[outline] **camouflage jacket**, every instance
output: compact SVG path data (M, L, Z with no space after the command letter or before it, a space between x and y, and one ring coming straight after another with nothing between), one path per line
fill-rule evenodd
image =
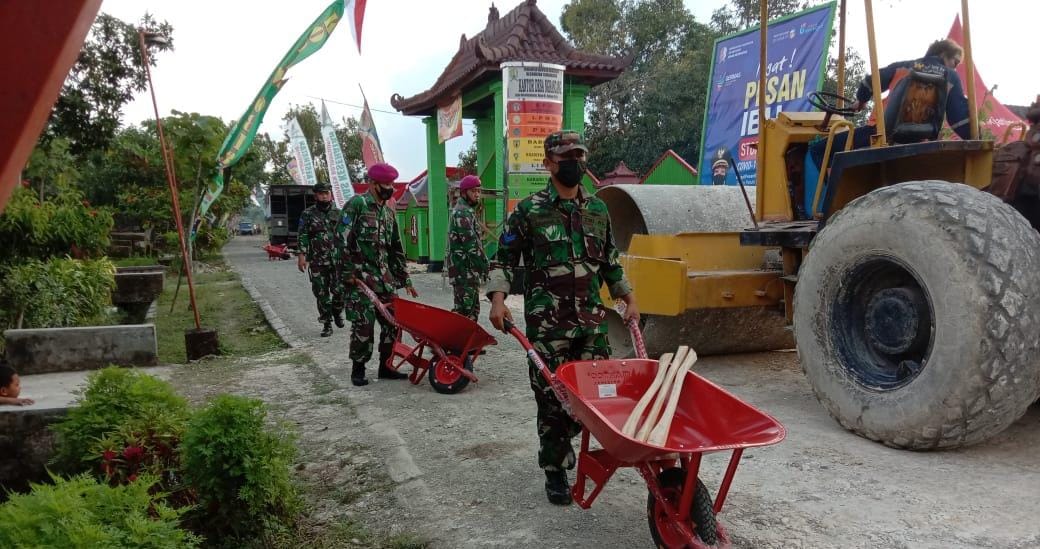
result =
M499 249L486 291L509 293L521 260L525 277L524 306L527 336L532 339L567 338L606 333L606 311L599 294L601 284L606 283L611 297L618 298L629 293L631 288L618 261L618 252L614 244L606 204L599 198L588 196L580 189L576 200L562 200L551 182L546 188L521 201L509 217L499 243Z
M365 193L351 198L343 207L339 226L339 244L342 250L343 264L343 275L348 278L352 274L378 294L384 295L393 293L396 289L412 285L405 266L406 262L394 211L385 204L379 205L371 194Z
M451 212L450 224L448 238L448 261L449 265L448 274L454 284L460 283L467 284L477 283L487 276L489 268L488 258L485 253L479 227L474 210L464 199L459 198Z
M298 238L300 251L305 255L308 262L314 267L335 266L339 256L336 241L337 227L340 217L339 210L330 204L329 208L323 212L316 205L306 208L299 217Z

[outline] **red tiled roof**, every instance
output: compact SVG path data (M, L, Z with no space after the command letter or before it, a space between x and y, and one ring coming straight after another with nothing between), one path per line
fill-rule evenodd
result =
M618 184L637 184L641 183L641 179L637 172L632 171L622 160L612 171L605 174L603 179L598 183L598 187L603 187Z
M434 112L438 103L461 92L465 88L500 74L500 63L510 61L528 61L553 63L565 66L567 74L591 85L602 83L616 78L631 62L631 58L622 58L586 53L575 49L537 7L536 0L526 0L503 17L498 17L496 8L492 7L486 28L472 38L461 37L459 49L435 83L430 89L408 98L395 94L390 99L394 108L406 115L428 115Z

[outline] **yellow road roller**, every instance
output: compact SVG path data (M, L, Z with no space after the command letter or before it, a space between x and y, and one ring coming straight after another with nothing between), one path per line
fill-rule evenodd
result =
M783 112L763 124L757 147L758 173L755 187L690 187L612 186L598 194L607 203L622 259L645 314L644 334L651 354L689 343L701 354L746 352L796 347L801 365L820 403L848 430L893 447L922 450L958 447L979 442L1013 424L1040 395L1040 235L1016 209L983 190L991 184L995 148L992 141L978 139L967 0L962 0L971 130L968 140L906 139L906 125L918 121L879 116L870 148L832 151L835 137L852 129L842 97L818 92L812 99L819 112ZM875 105L882 105L871 1L864 0ZM811 140L825 139L827 149L818 179L807 177L802 167ZM624 329L615 321L612 342L624 353ZM845 1L840 8L839 52L844 55ZM759 80L759 120L765 120L765 82ZM767 28L763 23L761 59L766 59ZM843 59L839 59L839 88L843 89ZM761 2L761 21L767 20L765 0Z

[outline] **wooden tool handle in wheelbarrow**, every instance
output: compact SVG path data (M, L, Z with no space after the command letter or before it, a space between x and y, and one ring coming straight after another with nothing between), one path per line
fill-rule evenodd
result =
M355 278L354 282L361 292L366 295L373 304L381 316L389 322L392 326L399 328L399 326L389 308L380 300L375 292L360 280Z
M657 372L654 380L633 409L629 417L623 426L622 433L627 436L634 437L640 426L643 413L658 393L673 358L673 353L666 353L659 358Z
M686 379L686 375L697 359L697 355L695 351L691 349L682 364L678 369L672 384L671 391L667 405L658 422L651 432L647 440L650 444L661 446L665 444L676 412L679 398ZM666 396L662 393L659 398L662 399Z
M539 372L549 385L552 390L566 412L573 417L569 401L568 395L565 388L534 348L530 341L526 337L509 319L503 319L503 331L512 335L526 352L528 357L536 367Z
M662 410L667 402L673 382L680 367L690 350L688 346L680 346L678 350L675 354L670 364L667 365L667 371L659 391L654 399L649 412L634 438L641 441L647 441L651 432L657 424ZM659 368L666 365L660 363Z

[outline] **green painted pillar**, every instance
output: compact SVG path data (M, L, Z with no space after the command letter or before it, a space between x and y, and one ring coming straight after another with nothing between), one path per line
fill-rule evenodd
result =
M491 84L489 89L494 93L494 110L491 121L491 134L488 139L494 152L494 158L488 172L494 174L494 189L503 191L506 185L503 159L505 154L505 109L503 84L500 78L499 80ZM496 225L500 224L505 220L506 210L506 201L509 197L503 197L503 199L495 201L494 208L487 208L490 215L489 223Z
M481 179L482 187L488 190L502 190L502 176L501 155L496 153L495 146L494 122L489 114L474 120L476 131L478 175ZM484 220L491 227L498 225L498 214L500 199L493 197L484 198ZM490 253L493 250L486 250Z
M573 83L571 78L567 78L564 94L563 119L563 129L577 130L584 133L585 123L585 115L586 99L591 87L585 84Z
M427 144L428 191L429 207L429 219L430 235L429 240L430 272L440 272L442 268L446 246L446 237L448 213L445 148L443 143L439 143L438 136L437 121L435 117L429 117L422 119L426 126Z

